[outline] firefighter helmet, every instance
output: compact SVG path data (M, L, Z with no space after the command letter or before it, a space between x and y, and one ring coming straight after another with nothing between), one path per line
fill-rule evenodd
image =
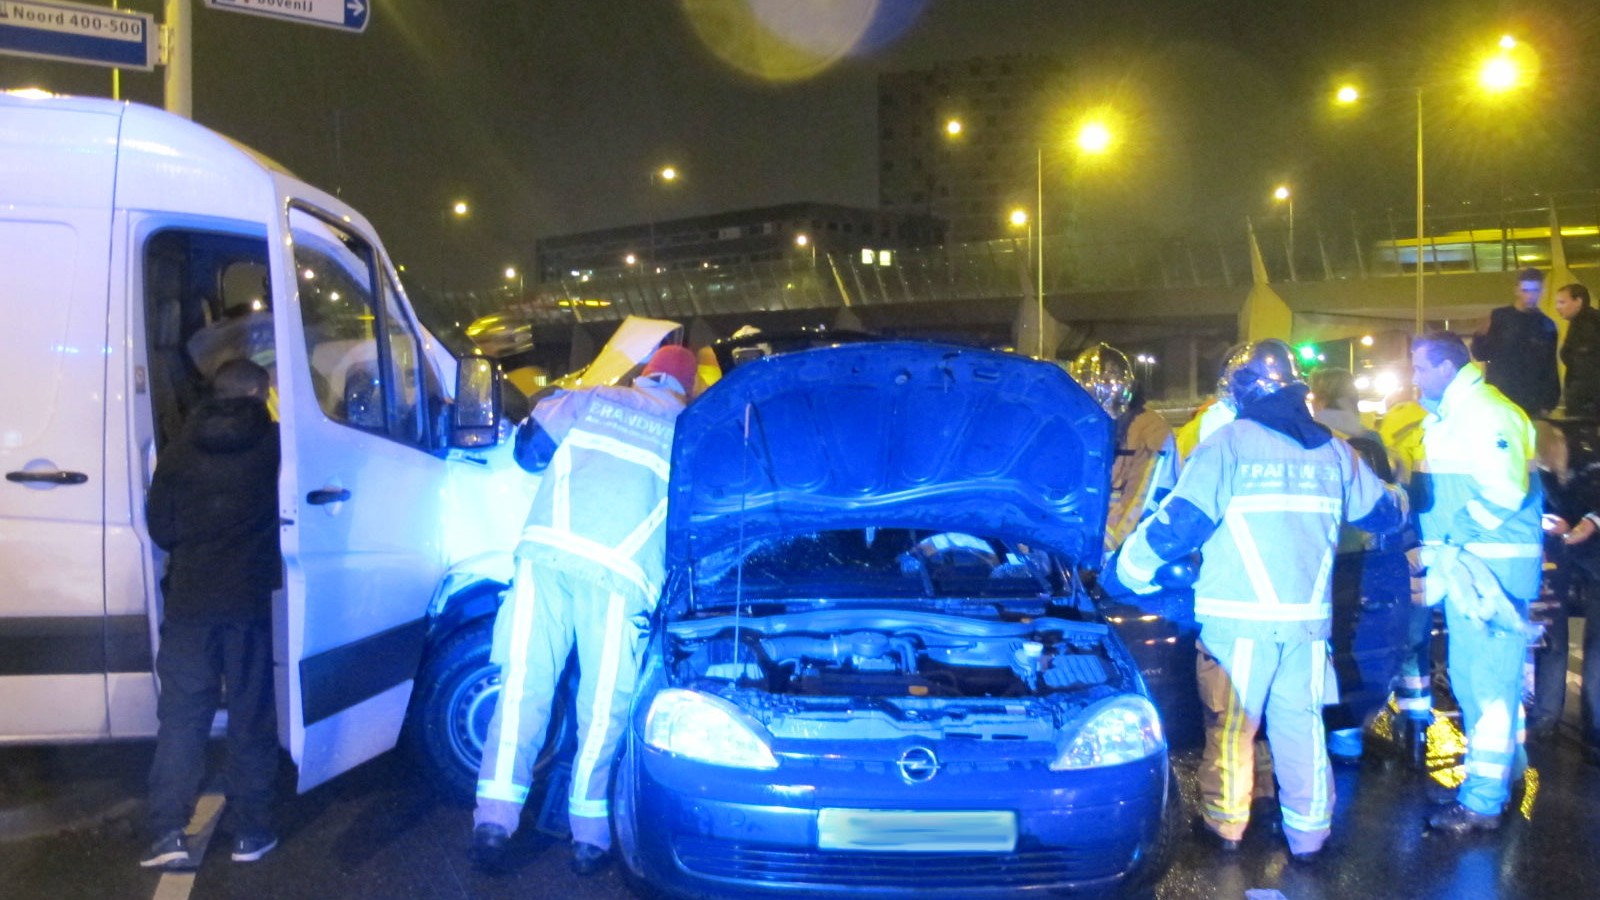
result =
M1118 418L1126 411L1134 393L1135 383L1132 367L1123 353L1103 342L1079 353L1067 367L1068 374L1095 399L1098 404L1114 419Z
M1275 338L1238 345L1229 355L1223 369L1221 385L1235 410L1240 409L1243 405L1270 395L1292 385L1305 383L1297 365L1294 352L1286 342Z

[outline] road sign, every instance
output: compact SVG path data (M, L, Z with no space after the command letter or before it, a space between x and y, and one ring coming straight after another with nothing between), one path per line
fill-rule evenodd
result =
M270 17L350 31L363 32L368 24L371 0L205 0L208 7L229 11Z
M155 63L156 30L152 15L111 10L107 8L40 0L0 0L0 53L124 68L151 70Z

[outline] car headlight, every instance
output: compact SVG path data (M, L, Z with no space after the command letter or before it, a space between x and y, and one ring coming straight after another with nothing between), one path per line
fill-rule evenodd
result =
M779 764L768 746L764 728L725 699L692 691L672 688L663 690L652 701L645 720L643 741L654 748L714 765L755 769L774 769Z
M1080 769L1115 765L1139 760L1165 749L1166 744L1160 719L1153 705L1141 696L1125 695L1109 699L1091 707L1075 728L1068 732L1061 751L1050 765L1051 770Z

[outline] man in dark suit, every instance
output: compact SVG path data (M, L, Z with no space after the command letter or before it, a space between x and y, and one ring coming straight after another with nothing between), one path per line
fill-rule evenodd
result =
M1472 341L1472 356L1485 363L1485 381L1498 389L1531 418L1541 416L1554 408L1560 400L1560 385L1556 367L1557 333L1555 323L1537 307L1543 292L1545 274L1536 268L1525 268L1518 273L1517 299L1513 304L1493 310L1487 331L1477 334Z

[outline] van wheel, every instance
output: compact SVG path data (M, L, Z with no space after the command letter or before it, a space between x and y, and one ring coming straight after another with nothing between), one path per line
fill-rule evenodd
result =
M485 739L501 693L501 667L489 661L494 619L484 618L470 623L458 630L429 653L418 680L407 723L407 749L444 796L467 803L474 797ZM570 662L560 681L547 732L547 738L533 769L535 786L542 780L552 761L572 743L570 707L574 670Z

